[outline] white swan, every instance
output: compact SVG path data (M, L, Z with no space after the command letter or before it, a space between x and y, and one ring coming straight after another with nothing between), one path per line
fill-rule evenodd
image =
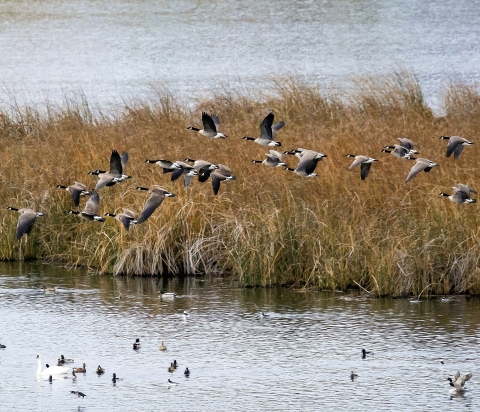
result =
M51 375L55 375L67 373L70 369L70 368L63 366L53 366L49 367L42 371L41 370L41 358L39 354L37 354L37 360L38 366L37 371L37 375L46 376Z

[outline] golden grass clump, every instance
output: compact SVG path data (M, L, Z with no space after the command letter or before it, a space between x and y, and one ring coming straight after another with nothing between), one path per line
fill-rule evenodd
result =
M477 145L465 149L459 160L445 158L446 142L437 138L442 135L460 135L475 142L480 123L480 96L475 85L451 83L445 93L446 116L434 117L414 76L401 72L391 76L356 80L348 92L330 92L299 79L270 79L264 92L221 90L211 97L198 100L194 108L177 100L170 92L161 89L151 101L134 101L107 115L91 109L84 98L41 110L13 105L10 111L0 113L0 147L3 152L0 195L3 206L29 207L44 212L28 239L16 243L14 233L18 215L5 209L0 227L0 259L7 260L39 258L95 268L98 272L131 275L230 274L246 285L286 285L324 289L358 288L377 295L480 293L479 259L480 223L475 205L457 205L438 194L461 182L480 190ZM73 207L69 193L55 188L57 184L70 185L75 179L93 188L97 180L86 172L99 168L107 170L111 149L130 152L127 173L134 178L100 190L100 214L120 212L123 206L140 213L149 194L134 189L139 186L161 185L178 196L166 199L148 221L126 232L116 220L107 217L107 223L87 222L67 212ZM244 136L258 136L260 121L271 111L287 125L276 135L284 150L303 147L329 155L317 165L318 178L308 180L286 171L251 163L251 159L262 159L269 149L240 139ZM186 191L180 178L176 183L156 165L145 163L145 159L183 160L187 157L228 165L238 180L222 183L218 197L213 195L210 181L202 184L194 180ZM404 181L414 162L380 152L384 146L397 143L397 137L410 137L423 157L441 164L429 173L422 173L406 185ZM199 126L202 111L218 113L227 139L209 139L187 130L187 126ZM351 162L344 154L348 153L367 155L381 160L373 164L369 177L361 182L358 169L346 170ZM287 163L294 168L298 159L285 155Z

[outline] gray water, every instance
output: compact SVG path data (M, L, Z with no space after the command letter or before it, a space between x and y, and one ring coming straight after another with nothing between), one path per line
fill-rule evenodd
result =
M0 411L158 411L280 410L427 411L480 410L479 325L480 300L457 296L447 303L437 299L413 304L407 300L371 299L353 293L301 292L284 289L238 289L230 279L193 278L164 280L153 278L140 279L103 277L80 270L73 271L50 265L23 264L0 264L0 342L8 347L0 350ZM37 352L42 356L42 370L47 362L52 365L61 354L75 359L75 366L87 365L87 373L73 381L70 374L52 380L37 380ZM457 371L474 373L465 393L453 396L446 378ZM159 288L180 294L176 300L159 300ZM175 358L180 366L173 374L166 370ZM361 348L373 351L374 355L361 359ZM138 336L142 348L135 352L131 345ZM114 372L123 379L114 386L110 379ZM57 287L56 292L44 293L43 285ZM99 377L94 371L99 364L107 371ZM88 395L83 399L70 394L71 389ZM186 366L192 371L188 379L182 375ZM169 389L168 378L180 384ZM162 340L168 351L157 350ZM360 376L350 381L351 370ZM261 318L262 310L270 317ZM185 320L183 310L190 314Z
M371 74L390 74L401 67L417 74L429 103L435 107L441 104L441 93L447 81L457 77L469 82L480 80L480 54L478 44L480 37L480 2L473 0L420 1L414 0L275 1L257 0L183 0L179 1L151 0L139 1L127 0L105 1L96 0L18 1L0 1L0 82L4 83L0 95L0 104L12 104L12 99L33 104L46 101L60 102L65 95L84 93L90 103L101 106L120 103L132 97L149 98L154 88L162 85L191 102L194 96L204 95L222 85L228 88L252 87L258 90L265 90L265 77L298 75L312 82L344 88L349 79Z

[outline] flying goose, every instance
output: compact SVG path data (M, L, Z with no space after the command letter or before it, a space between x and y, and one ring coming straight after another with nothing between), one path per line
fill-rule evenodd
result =
M192 167L197 171L198 175L198 180L199 182L203 182L207 181L213 171L220 168L218 166L204 160L196 160L189 158L185 158L184 162L192 162L194 163Z
M429 172L434 167L439 165L435 163L434 162L424 158L417 158L411 157L410 160L415 160L415 164L414 165L411 169L405 181L405 183L407 183L422 171Z
M116 150L112 150L110 161L110 168L109 172L105 172L98 170L87 173L93 175L97 175L99 179L94 189L97 190L106 186L110 186L115 184L115 183L123 181L132 177L124 174L126 168L126 164L128 160L128 153L123 151L121 156Z
M264 119L260 125L260 136L257 138L248 137L246 136L242 138L245 140L250 140L254 142L263 146L281 146L281 143L273 140L273 135L272 126L274 118L274 114L270 112ZM279 126L275 132L276 133L280 128Z
M476 199L470 198L470 193L478 193L474 189L467 185L459 183L456 187L452 187L453 191L453 195L449 195L443 192L439 194L442 196L446 196L452 201L459 204L464 203L476 203Z
M282 128L284 127L285 123L284 121L281 121L277 123L272 125L271 127L272 131L272 139L275 139L276 137L277 132Z
M224 165L220 164L218 165L219 169L214 171L210 176L211 176L212 184L214 195L217 195L219 191L221 182L224 181L236 180L236 177L231 174L231 169Z
M172 174L171 181L177 180L180 176L184 175L184 187L186 190L189 186L193 177L195 176L199 176L199 173L195 170L193 166L181 161L176 161L172 164L175 168Z
M325 154L310 150L303 149L299 149L294 151L296 156L300 158L300 161L295 169L293 169L285 166L285 170L290 170L302 177L316 177L317 175L314 171L319 161L328 156Z
M351 169L355 167L360 165L361 166L361 170L360 177L361 175L361 180L365 180L369 173L372 163L377 161L379 161L375 159L367 156L359 155L346 154L347 157L354 157L355 159L349 167L349 169Z
M275 150L269 150L269 154L265 154L266 158L262 161L258 160L252 160L252 163L262 163L266 166L271 167L276 167L287 166L287 164L283 162L282 161L283 153L279 152Z
M438 139L448 140L446 155L447 158L451 156L452 152L454 155L454 161L459 157L463 150L464 146L472 145L473 143L462 137L458 136L442 136Z
M51 287L43 286L44 293L45 292L55 292L55 287ZM64 363L66 362L61 362Z
M157 292L160 294L160 298L176 298L178 295L174 292L167 292L163 293L162 291Z
M222 133L218 131L220 127L220 122L217 115L210 115L205 112L202 112L202 121L204 129L202 130L191 126L186 129L190 130L195 131L202 135L206 137L215 138L227 138L227 136Z
M90 221L94 221L105 222L105 218L98 215L99 201L99 196L98 192L93 192L93 193L88 200L82 212L75 211L71 210L67 213L78 215L83 219Z
M16 238L17 240L21 239L24 234L29 235L31 232L37 217L39 216L43 216L43 213L34 211L34 210L26 208L22 208L20 209L8 206L7 208L8 210L17 211L20 215L17 223L16 234Z
M73 202L76 207L78 207L80 202L80 196L90 195L91 193L92 192L88 191L87 186L81 183L74 181L74 184L69 186L59 185L55 186L58 188L64 189L70 193L72 197Z
M123 225L128 232L131 223L134 219L135 221L136 213L126 208L123 208L123 212L115 214L107 213L104 215L107 216L113 217Z
M164 174L172 172L177 168L173 166L173 162L165 159L151 160L147 160L149 159L145 160L145 163L156 164L160 167L162 168Z
M160 205L166 197L175 197L175 194L169 192L159 186L153 186L150 190L151 195L147 200L145 204L144 208L139 218L130 222L130 223L135 224L140 224L146 221ZM137 187L137 191L138 190L148 191L148 188L141 187Z

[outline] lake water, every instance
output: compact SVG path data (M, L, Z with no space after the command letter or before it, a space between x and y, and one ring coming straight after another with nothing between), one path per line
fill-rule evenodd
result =
M0 269L0 342L8 347L0 350L0 411L164 411L276 410L427 411L480 410L479 318L480 301L458 296L447 302L437 299L413 304L407 300L371 299L353 294L326 292L301 292L284 289L242 289L227 279L194 278L176 279L101 277L83 270L69 271L63 268L39 263L1 264ZM75 366L87 365L87 372L73 379L36 380L36 353L42 356L42 370L47 362L52 365L61 354L75 359ZM446 378L457 371L474 373L466 392L453 397ZM176 300L160 300L157 293L162 288L180 294ZM180 367L171 374L166 369L175 358ZM131 345L138 336L142 348L135 352ZM57 287L57 292L44 293L43 285ZM107 371L99 377L94 371L99 364ZM111 380L113 372L123 379L114 386ZM71 389L88 395L83 399L71 394ZM375 352L361 359L361 348ZM169 378L180 384L169 389L167 382ZM182 375L186 366L192 372L188 379ZM350 378L351 370L360 375L352 382ZM157 350L162 340L168 351ZM262 319L262 310L270 316Z
M430 104L438 107L446 81L456 77L470 82L480 80L480 54L478 46L480 35L480 2L476 0L417 1L413 0L277 1L255 0L184 0L178 1L154 0L136 1L130 0L102 1L98 0L0 1L0 67L1 79L0 104L11 104L13 96L17 101L32 103L50 101L59 102L66 93L83 91L92 104L117 104L132 97L148 97L152 95L152 85L164 85L187 101L224 85L228 88L252 87L263 90L267 76L300 75L313 82L343 87L350 78L368 74L388 74L399 68L410 70L417 74Z

